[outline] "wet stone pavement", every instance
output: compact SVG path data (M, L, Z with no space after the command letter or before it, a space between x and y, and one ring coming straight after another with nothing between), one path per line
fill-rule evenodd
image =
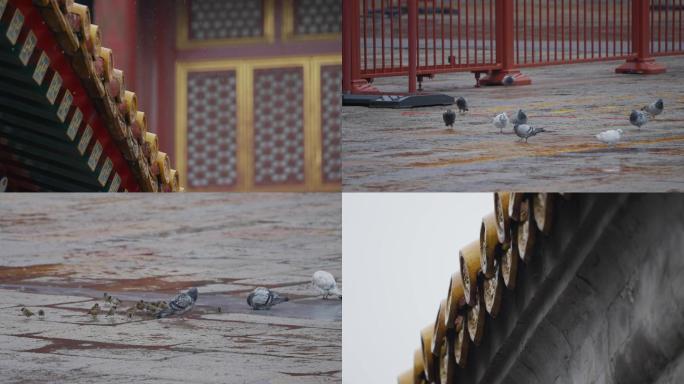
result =
M684 75L684 59L680 57L658 58L668 69L667 74L646 76L614 74L614 69L622 62L607 62L523 69L533 80L532 86L492 87L475 88L473 75L469 73L439 75L422 83L425 91L467 97L471 108L470 114L457 117L454 131L445 129L442 119L443 106L402 110L343 107L343 186L345 191L482 191L505 190L570 191L684 191L684 93L682 86ZM510 118L520 107L527 112L530 124L548 131L530 139L528 144L518 142L511 125L502 135L492 124L493 116L506 111ZM639 130L629 124L628 113L661 97L665 102L665 112ZM406 92L406 77L378 78L373 85L385 92ZM625 131L621 144L611 147L597 141L595 135L605 130L621 128Z
M0 201L0 383L54 382L85 383L188 383L337 383L341 381L341 300L322 300L310 286L311 275L319 268L333 273L341 287L341 199L336 194L192 194L146 198L136 195L49 195L35 196L5 194ZM181 317L156 320L139 313L129 320L124 311L140 299L147 301L165 300L192 286L199 287L199 299L193 311ZM267 311L252 311L246 304L247 293L257 286L267 286L292 299ZM113 317L101 314L95 320L86 312L97 302L107 311L102 298L105 292L124 300ZM43 308L46 317L25 318L19 310L23 305L35 313Z

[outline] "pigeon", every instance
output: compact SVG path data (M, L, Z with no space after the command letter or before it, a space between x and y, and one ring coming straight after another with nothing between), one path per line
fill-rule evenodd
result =
M450 109L449 109L443 113L443 118L444 122L447 127L453 127L455 120L456 114Z
M646 112L653 117L654 117L662 113L664 109L664 103L662 99L658 99L658 100L642 108L641 110Z
M522 110L520 108L516 115L510 122L514 125L522 125L527 124L527 116L525 112Z
M508 75L506 76L505 76L502 82L503 85L505 86L509 86L513 85L514 81L514 80L513 76L509 75Z
M0 178L0 193L5 192L7 189L8 183L8 179L7 177L4 177Z
M503 129L506 128L507 125L509 121L509 117L508 116L505 112L498 115L493 119L493 123L495 127L500 129L500 133L503 133Z
M648 122L648 117L647 112L638 111L633 109L629 117L630 123L635 126L639 128L639 129Z
M34 315L34 313L28 309L24 307L21 309L22 314L28 318L29 318Z
M44 319L45 315L45 313L43 309L41 309L38 311L38 315L40 319Z
M536 135L541 132L545 132L544 128L534 128L526 124L517 124L514 126L514 130L517 136L520 137L520 140L525 139L525 142L527 142L528 138Z
M267 288L262 287L258 287L251 292L247 298L247 302L253 310L269 309L273 306L283 302L289 301L289 298L282 296L275 292Z
M318 271L313 274L312 283L313 287L317 289L323 295L323 299L327 299L331 295L337 295L341 300L342 294L337 287L335 279L331 273L324 271Z
M612 145L617 144L621 139L623 132L622 128L615 130L608 130L600 133L595 136L600 141L607 144Z
M457 106L459 109L459 113L462 114L469 111L466 99L463 97L459 97L456 101Z
M197 288L193 287L186 292L179 294L169 301L168 308L162 310L157 313L157 318L162 318L174 315L180 315L189 311L194 307L196 301L198 296L198 292Z

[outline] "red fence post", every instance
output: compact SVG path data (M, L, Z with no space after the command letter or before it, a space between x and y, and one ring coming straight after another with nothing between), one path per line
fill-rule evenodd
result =
M361 72L360 21L361 16L359 12L360 4L360 0L343 0L343 44L342 48L343 58L343 93L378 93L377 89L371 86L368 80L362 78ZM366 16L364 11L364 17Z
M495 16L496 24L496 55L497 63L501 63L501 69L490 72L487 77L479 81L480 85L502 85L505 77L510 76L513 78L513 85L531 85L531 79L518 70L514 69L516 65L514 55L515 51L514 38L515 34L514 27L514 17L516 17L512 0L496 0L496 12Z
M408 82L408 87L409 93L415 93L417 88L417 76L418 54L418 5L417 0L408 0L408 63L409 67Z
M615 73L646 74L658 74L666 72L665 66L655 62L655 58L651 57L650 13L650 0L632 0L632 39L633 49L636 53L636 56L627 60L628 61L615 69Z

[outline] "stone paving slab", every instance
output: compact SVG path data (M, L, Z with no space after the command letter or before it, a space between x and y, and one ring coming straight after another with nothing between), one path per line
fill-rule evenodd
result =
M186 383L341 383L341 300L323 300L309 285L312 273L323 268L336 276L341 286L341 200L338 194L195 194L166 197L67 195L0 195L0 325L0 370L3 383L49 382L90 383ZM191 286L199 287L197 307L183 317L155 320L138 311L130 319L124 311L140 299L148 301L165 300ZM245 302L247 293L261 284L291 296L291 300L267 311L252 311ZM113 316L105 315L110 306L102 301L104 291L124 300ZM46 317L25 318L19 310L24 305L36 313L43 308ZM86 313L97 301L103 312L96 319Z
M466 97L471 107L471 114L457 117L454 131L445 129L441 115L445 108L433 107L409 110L371 109L360 107L343 107L343 187L345 191L483 191L506 190L571 191L661 191L684 190L684 91L684 60L680 57L657 58L669 68L667 74L647 76L614 74L614 70L621 62L608 62L524 69L534 82L531 86L473 88L474 80L471 73L440 75L423 83L425 91ZM504 111L511 116L520 108L526 110L531 124L549 131L529 140L529 144L519 143L511 128L502 135L491 123L493 117ZM632 109L637 109L659 97L665 99L666 111L640 130L629 125L628 116ZM621 127L626 132L622 143L612 148L597 141L594 136L600 132ZM385 92L406 92L406 77L378 78L373 85Z

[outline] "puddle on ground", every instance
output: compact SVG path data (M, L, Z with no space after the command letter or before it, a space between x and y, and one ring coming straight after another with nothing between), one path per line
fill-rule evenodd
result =
M162 350L171 350L175 345L138 345L104 342L100 342L89 340L87 341L41 336L35 333L28 334L16 335L18 337L22 337L46 341L50 342L50 344L27 351L28 352L46 354L67 350L118 349L130 349L155 351Z
M0 266L0 282L7 283L14 283L35 278L48 276L53 277L59 276L60 277L72 275L74 272L67 271L65 266L62 264L36 264L38 265L22 266L18 267Z

